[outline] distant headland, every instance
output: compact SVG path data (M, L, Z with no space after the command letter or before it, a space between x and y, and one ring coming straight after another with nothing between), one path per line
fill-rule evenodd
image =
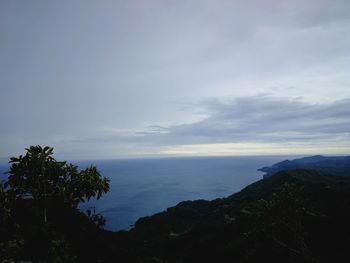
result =
M284 170L299 169L309 169L331 173L335 175L343 176L348 175L350 168L350 156L336 156L328 157L320 155L314 155L316 156L307 157L291 160L285 160L276 164L258 169L258 171L265 172L264 178L268 177L276 173Z

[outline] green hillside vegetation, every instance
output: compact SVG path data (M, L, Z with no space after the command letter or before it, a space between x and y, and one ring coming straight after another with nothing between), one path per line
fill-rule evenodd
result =
M71 169L65 164L52 160L54 169L48 174L39 169L39 171L30 170L31 178L36 178L40 175L51 176L40 179L41 187L36 189L30 180L24 180L23 174L28 174L26 169L18 170L21 163L29 164L20 158L12 160L16 167L12 166L9 178L0 188L0 262L170 262L334 262L345 262L349 261L350 227L350 176L337 176L320 171L300 169L280 172L250 185L239 192L228 197L211 201L202 200L182 202L175 206L152 216L139 219L130 231L111 232L103 229L103 218L91 212L83 213L77 209L77 203L70 193L75 188L75 196L81 196L80 202L90 195L98 195L108 191L108 180L102 177L94 167L80 172L75 166L73 174L82 178L83 188L68 187L56 188L51 184L55 170L59 180ZM71 185L75 180L62 180L62 185ZM35 148L39 155L48 148Z
M8 179L0 184L0 262L72 262L81 261L85 258L84 251L89 248L98 253L98 248L94 247L95 238L99 236L99 231L104 223L103 217L90 211L82 212L77 208L79 204L94 197L98 199L109 190L109 179L101 176L94 166L79 171L77 166L57 161L52 157L54 148L36 146L32 146L26 150L26 154L17 158L13 157L10 161L12 165L10 169Z
M350 236L350 178L335 176L317 171L303 170L294 170L282 172L248 186L240 192L226 198L209 201L204 200L183 202L165 212L141 219L136 223L136 227L130 231L130 235L138 248L135 253L141 250L140 257L146 257L156 259L160 262L289 262L342 262L344 258L349 258L348 251Z

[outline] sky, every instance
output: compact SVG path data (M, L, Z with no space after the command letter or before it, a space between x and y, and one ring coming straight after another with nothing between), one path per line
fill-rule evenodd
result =
M15 156L24 152L24 148L35 144L54 146L56 155L68 159L99 159L213 155L350 154L350 0L344 0L226 0L104 0L98 1L0 0L0 157Z

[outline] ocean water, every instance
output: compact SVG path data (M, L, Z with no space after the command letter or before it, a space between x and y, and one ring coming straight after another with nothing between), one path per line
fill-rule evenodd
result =
M189 200L205 199L210 200L227 196L239 191L248 185L262 178L263 174L256 170L264 166L268 166L280 161L293 158L286 156L264 156L260 157L199 157L177 158L147 159L121 160L106 160L75 162L81 169L90 165L96 165L101 174L110 178L110 192L97 201L93 200L81 206L82 211L91 206L96 206L96 211L102 214L107 220L105 228L111 230L117 230L130 229L138 218L154 214L163 211L168 207L173 206L182 201ZM3 164L0 168L0 172L9 169Z
M103 176L108 176L111 180L111 191L96 202L83 205L82 209L92 205L96 207L96 211L100 213L107 219L106 228L110 230L116 230L129 229L139 218L163 211L168 207L173 206L182 201L189 200L205 199L210 200L227 196L239 191L249 184L262 179L263 174L256 169L287 159L284 157L277 157L266 156L262 157L212 157L190 158L175 158L132 160L115 160L97 161L91 162L96 165ZM87 166L90 162L77 163L82 167Z

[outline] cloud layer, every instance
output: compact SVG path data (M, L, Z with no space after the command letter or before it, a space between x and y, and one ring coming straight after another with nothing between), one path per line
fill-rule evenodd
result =
M333 138L341 138L345 139L349 138L350 130L350 98L329 103L318 104L305 102L300 99L277 98L268 96L260 95L262 96L245 97L237 98L230 100L223 100L215 99L203 101L195 106L202 107L207 114L202 120L189 124L166 127L154 126L151 131L136 134L135 139L137 139L165 144L227 143L246 142L294 142L309 141Z
M176 155L265 154L293 154L322 153L343 154L348 152L350 145L350 99L345 99L329 103L308 103L299 98L292 99L286 98L278 98L265 95L242 97L230 99L209 99L191 104L192 110L202 113L201 120L192 123L169 126L153 125L140 130L123 130L111 129L107 132L101 132L99 136L61 141L60 144L68 143L72 145L87 145L91 148L98 149L123 150L124 156L151 155L160 155L165 154Z
M1 0L0 5L0 115L0 157L21 153L30 144L51 144L61 153L73 158L79 158L87 154L112 158L141 152L151 154L169 151L171 147L198 147L203 144L254 143L333 142L334 147L343 147L349 126L345 115L350 95L350 0L295 0L291 1L269 0L211 0L171 1L157 0L103 1L83 0L39 1L31 0L23 1Z

